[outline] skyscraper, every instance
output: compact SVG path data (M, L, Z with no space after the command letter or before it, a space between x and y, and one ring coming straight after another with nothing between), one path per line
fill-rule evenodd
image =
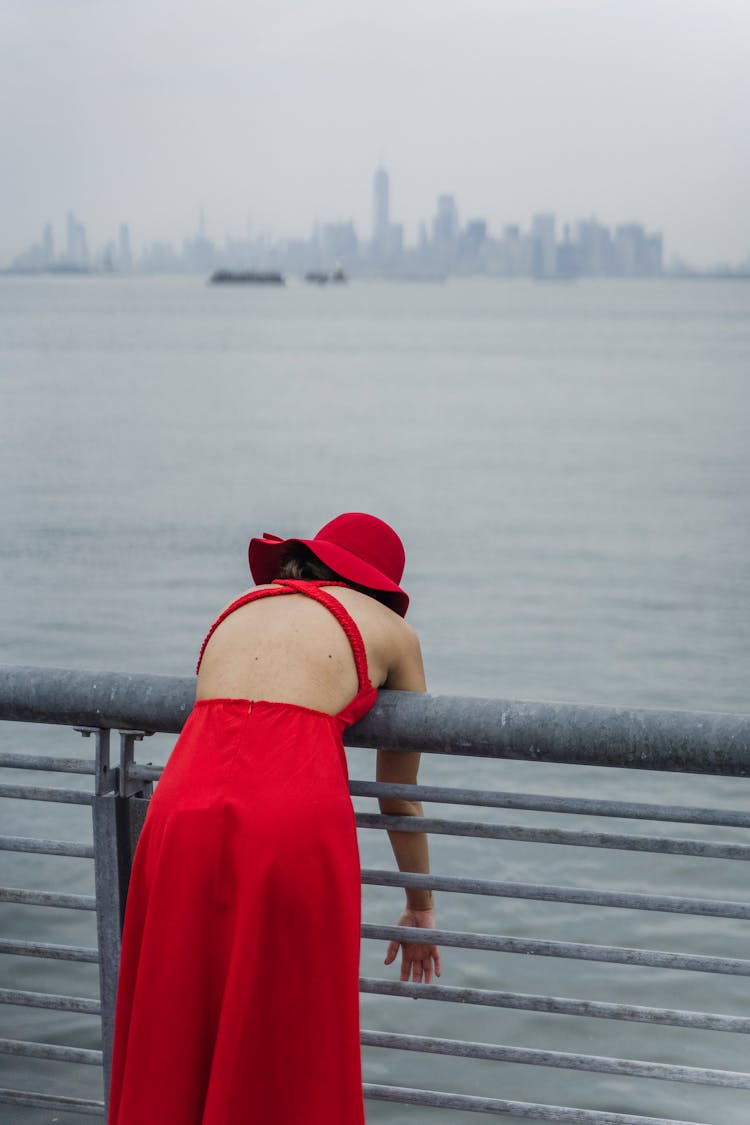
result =
M128 225L123 223L119 228L117 259L118 268L124 272L129 272L132 268L133 263L130 242L130 234Z
M88 251L85 227L75 217L73 213L69 211L67 219L67 265L72 268L83 269L88 268Z
M532 271L534 276L547 278L556 276L556 268L555 215L544 213L533 215L531 236L532 240Z
M50 268L54 263L54 241L52 225L48 222L44 228L42 240L42 267L46 269Z
M578 245L579 268L582 275L595 276L603 276L611 273L613 265L613 248L610 230L595 219L578 221L575 240Z
M446 247L451 247L458 235L459 224L458 213L454 197L449 194L442 194L438 197L436 214L433 223L433 237L436 244Z
M454 197L450 194L445 193L438 196L436 213L432 223L432 240L431 253L433 267L444 272L451 272L457 262L459 226L458 212Z
M383 167L379 167L376 171L373 178L373 198L374 208L373 231L373 247L385 249L387 243L390 220L389 215L389 175Z

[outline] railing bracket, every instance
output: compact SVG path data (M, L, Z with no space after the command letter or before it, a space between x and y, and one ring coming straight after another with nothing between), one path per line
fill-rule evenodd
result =
M110 760L110 728L87 726L77 726L73 728L85 738L95 735L96 746L95 753L95 795L102 796L111 792L117 792L119 784L118 769L112 766Z
M134 754L135 742L151 736L154 732L143 730L120 730L120 737L119 796L125 798L137 796L146 797L151 795L154 785L149 781L130 777L130 770L134 763Z

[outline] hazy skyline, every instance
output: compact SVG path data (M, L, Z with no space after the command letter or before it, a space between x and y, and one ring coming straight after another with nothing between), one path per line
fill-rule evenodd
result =
M363 237L372 232L372 175L382 161L390 171L391 214L413 242L419 221L433 216L437 194L449 191L458 200L461 222L480 216L498 233L507 222L527 225L534 212L553 211L565 219L595 217L609 224L635 219L664 232L667 259L677 253L699 266L750 256L750 156L746 139L750 83L750 10L744 0L402 0L397 6L361 0L354 7L341 0L208 1L134 0L126 8L99 0L0 0L0 152L5 170L0 262L19 254L49 220L60 231L69 208L85 219L93 243L107 242L128 221L136 248L158 238L181 239L195 230L203 207L208 235L221 242L226 234L308 235L314 221L352 220Z

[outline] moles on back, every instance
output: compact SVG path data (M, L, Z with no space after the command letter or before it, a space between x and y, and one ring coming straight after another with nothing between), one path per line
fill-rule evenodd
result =
M344 709L358 691L358 679L352 648L343 628L330 611L304 594L271 594L253 600L230 614L216 629L206 647L198 679L196 699L235 698L284 702L335 714ZM425 686L419 642L414 631L398 614L370 596L348 587L322 587L342 604L357 625L364 643L370 680L375 688L384 686L405 690L423 691Z

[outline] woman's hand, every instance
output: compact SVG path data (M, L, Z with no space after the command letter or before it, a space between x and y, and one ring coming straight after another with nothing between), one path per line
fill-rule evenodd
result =
M438 978L441 973L441 956L437 946L429 943L400 942L393 940L389 944L384 964L389 965L395 960L400 945L402 952L400 980L405 981L412 979L414 983L432 983L433 970ZM434 908L422 909L414 909L407 907L399 919L396 925L432 929L436 926Z

